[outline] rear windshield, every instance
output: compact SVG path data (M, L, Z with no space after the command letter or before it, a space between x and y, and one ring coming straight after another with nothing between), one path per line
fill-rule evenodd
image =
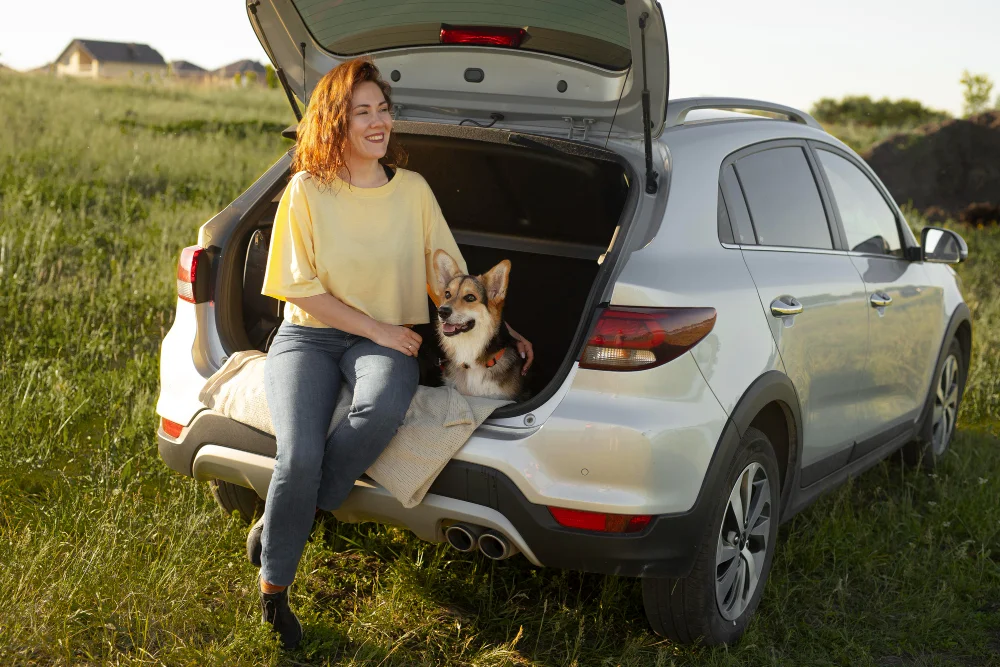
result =
M631 59L626 7L618 0L413 0L292 0L313 37L327 50L338 55L352 56L385 49L439 44L443 26L482 26L526 29L519 49L563 56L615 70L623 70L629 66Z

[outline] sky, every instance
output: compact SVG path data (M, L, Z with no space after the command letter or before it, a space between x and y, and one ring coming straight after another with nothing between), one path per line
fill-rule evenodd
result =
M695 1L661 0L667 24L671 61L671 98L708 95L758 98L807 109L819 98L854 94L913 98L931 107L959 114L963 106L959 80L964 70L986 74L1000 83L1000 50L995 47L1000 20L1000 2L994 0L841 0L834 2L781 3L738 0ZM8 0L0 10L0 62L16 69L29 69L51 62L74 37L148 43L168 61L182 58L210 70L239 59L267 60L247 20L244 0L178 0L154 3L141 0L53 0L43 3Z

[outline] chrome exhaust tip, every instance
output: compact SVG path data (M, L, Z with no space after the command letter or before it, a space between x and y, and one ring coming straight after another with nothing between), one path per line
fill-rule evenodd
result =
M445 536L448 542L452 547L461 552L471 552L476 549L479 537L483 529L479 527L466 524L457 523L448 526L445 530Z
M515 554L517 550L504 535L495 530L490 529L483 532L478 539L478 546L481 553L492 560L503 560Z

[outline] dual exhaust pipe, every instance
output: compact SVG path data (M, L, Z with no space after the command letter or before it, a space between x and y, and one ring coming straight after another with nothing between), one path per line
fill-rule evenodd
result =
M445 530L445 536L450 545L458 551L468 553L478 549L484 555L492 560L503 560L517 553L518 549L501 533L495 530L464 523L456 523L448 526Z

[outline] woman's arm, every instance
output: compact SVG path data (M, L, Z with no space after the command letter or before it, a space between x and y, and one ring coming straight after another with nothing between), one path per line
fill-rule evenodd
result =
M419 334L406 327L382 323L347 305L328 292L312 296L286 299L327 326L367 338L384 347L391 348L410 356L416 356L422 340Z
M517 342L518 351L522 359L526 359L525 363L522 368L522 375L526 374L528 369L532 364L534 356L532 344L515 331L506 321L505 324L510 334L514 337Z

